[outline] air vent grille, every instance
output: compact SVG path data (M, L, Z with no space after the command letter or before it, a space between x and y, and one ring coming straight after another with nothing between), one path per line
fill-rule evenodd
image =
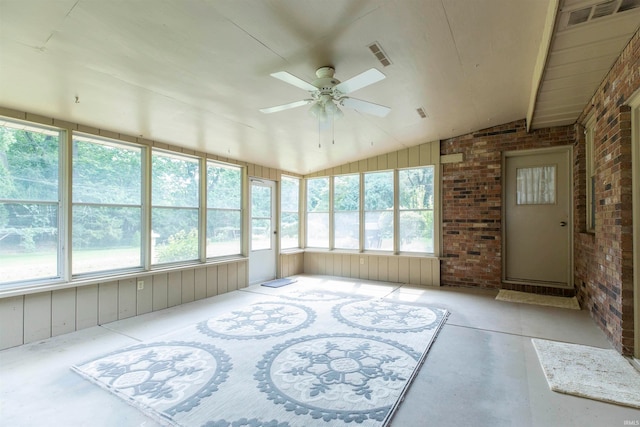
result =
M588 21L591 13L591 7L583 9L582 9L571 12L568 23L568 26L570 26L582 23Z
M592 16L592 19L599 18L610 15L614 13L618 5L618 0L612 0L612 1L601 3L595 6Z
M386 55L379 44L375 42L371 44L368 47L381 64L385 67L391 65L391 62Z
M418 109L416 110L420 117L423 118L423 119L428 117L428 116L425 111L421 106L420 108L416 108Z
M640 0L608 0L588 7L570 11L566 11L564 19L564 25L561 24L561 28L567 28L575 25L582 24L597 19L613 15L635 9L640 7Z

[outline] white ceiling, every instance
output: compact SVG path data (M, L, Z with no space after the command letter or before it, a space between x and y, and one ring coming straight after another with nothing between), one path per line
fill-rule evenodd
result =
M528 117L537 118L538 99L549 80L547 46L553 46L557 0L179 0L0 0L0 106L38 114L304 174L355 160ZM303 107L266 115L257 110L306 98L308 94L269 75L284 70L310 82L317 68L328 64L336 68L336 78L343 81L374 66L386 75L386 79L353 93L353 97L392 107L388 117L379 118L344 109L345 115L332 129L319 132L316 120ZM384 68L366 46L378 41L393 64ZM596 86L579 89L588 101ZM429 116L422 120L415 110L421 106ZM600 77L591 80L599 82L613 60L614 55ZM616 46L618 54L625 43ZM569 122L578 115L572 111Z

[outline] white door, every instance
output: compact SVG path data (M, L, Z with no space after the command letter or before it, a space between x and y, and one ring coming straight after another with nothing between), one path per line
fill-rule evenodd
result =
M570 152L568 148L550 150L537 150L506 153L505 158L505 228L503 252L504 256L504 278L505 282L561 287L572 287L571 274L571 209Z
M250 242L249 265L249 284L255 284L276 278L276 218L275 185L274 181L251 179L250 202Z

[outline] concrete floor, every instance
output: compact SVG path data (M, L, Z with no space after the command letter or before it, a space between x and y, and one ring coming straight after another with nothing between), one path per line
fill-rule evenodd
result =
M619 426L640 424L640 410L633 409L557 393L550 391L530 339L539 338L610 348L605 336L594 324L587 312L496 301L494 291L452 288L422 288L348 279L302 276L295 284L276 289L254 286L215 297L25 345L0 352L0 426L156 426L155 422L133 407L77 375L69 367L113 350L140 342L260 299L266 294L275 295L290 290L292 286L321 286L335 290L347 290L402 301L427 303L448 309L451 313L392 421L393 427L445 426Z

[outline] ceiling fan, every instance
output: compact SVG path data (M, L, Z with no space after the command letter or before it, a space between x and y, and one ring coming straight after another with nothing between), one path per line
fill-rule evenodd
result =
M365 113L384 118L390 111L389 107L384 106L347 96L349 94L379 81L387 77L374 67L342 82L334 78L335 71L333 67L326 66L319 68L316 72L316 79L309 83L285 71L272 73L271 76L309 92L311 98L272 107L260 109L263 113L273 113L306 105L313 104L309 112L322 123L334 118L341 117L343 114L338 105L353 109L359 112Z

